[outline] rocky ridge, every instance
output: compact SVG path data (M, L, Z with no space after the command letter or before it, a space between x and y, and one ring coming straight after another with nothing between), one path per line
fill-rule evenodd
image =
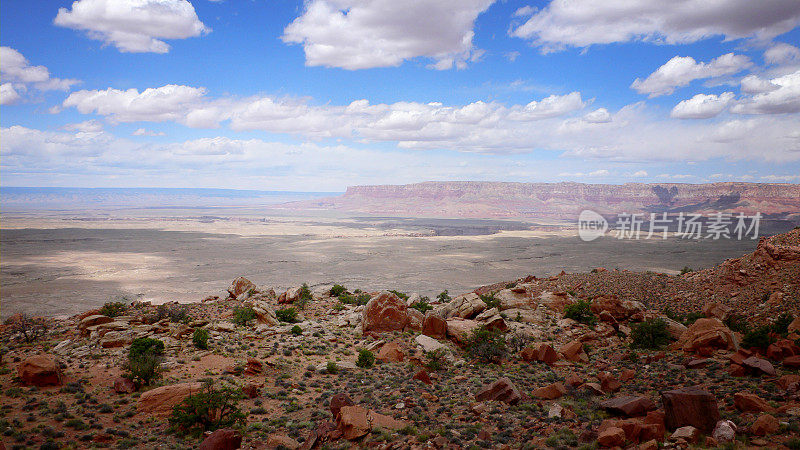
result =
M800 315L800 229L761 240L753 254L726 261L715 268L674 276L604 269L540 279L530 276L481 288L465 294L428 300L391 291L332 295L332 286L298 287L279 294L240 276L224 294L186 305L134 303L115 310L92 310L65 320L12 317L1 328L2 443L8 448L88 446L124 448L348 448L366 446L382 448L557 448L587 446L638 448L706 446L797 448L800 444L800 319L795 319L764 348L744 346L745 334L732 328L731 316L742 315L753 325L773 323L780 314ZM168 429L174 406L203 389L203 379L241 391L240 407L246 414L245 424L183 439ZM125 377L124 364L131 342L147 336L165 343L161 377L149 386ZM658 349L631 348L641 324L663 319L670 342ZM475 349L475 329L501 338L506 350L485 361ZM583 323L564 316L584 301L595 320ZM210 339L206 350L192 342L196 330L206 330ZM46 331L37 335L23 334L22 323L39 323ZM359 354L374 354L377 365L367 368ZM286 321L288 307L298 313L292 324Z

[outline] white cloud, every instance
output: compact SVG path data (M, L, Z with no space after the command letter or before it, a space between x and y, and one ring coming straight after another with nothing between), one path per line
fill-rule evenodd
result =
M416 0L408 2L398 2L394 0L310 0L305 6L303 14L286 27L282 38L286 43L303 44L307 66L337 67L352 70L379 67L399 66L405 60L421 57L433 58L433 67L440 70L456 67L462 68L481 55L473 45L475 19L490 6L494 0Z
M166 134L163 132L157 132L143 128L139 128L133 132L132 131L132 135L137 136L163 136Z
M585 47L595 44L605 44L638 41L673 44L678 43L689 43L720 35L726 39L751 38L765 41L795 28L800 22L800 3L795 0L673 0L669 1L657 0L554 0L524 23L511 29L510 35L530 40L544 52L557 51L570 47Z
M3 80L3 97L14 103L21 99L21 92L24 93L28 87L32 87L40 91L59 90L67 91L75 84L79 83L79 80L54 78L50 76L49 70L44 66L32 66L29 62L19 51L3 45L0 49L0 76ZM7 103L4 99L2 104L13 104Z
M741 80L741 91L745 93L752 93L750 94L768 92L779 88L768 80L765 80L755 75L752 74L745 77Z
M641 94L649 94L649 97L653 97L672 94L676 88L686 86L692 81L699 79L712 78L737 73L751 65L750 59L745 56L728 53L713 59L709 63L697 62L691 57L685 57L675 56L643 80L638 78L632 83L631 87Z
M776 65L783 65L800 63L800 48L786 43L776 43L766 50L764 54L764 59L767 64Z
M648 172L644 170L640 170L630 175L633 177L646 177L648 176Z
M98 132L103 131L103 125L99 122L95 120L89 120L84 122L68 124L63 127L63 129L69 131L92 132Z
M586 104L582 101L580 92L573 92L564 96L552 95L540 101L532 101L520 109L512 112L509 116L509 120L528 121L561 116L567 113L583 108Z
M55 25L86 31L88 37L102 41L108 45L113 45L122 52L143 52L168 53L170 46L163 39L182 39L199 36L210 31L198 18L193 6L187 0L77 0L72 5L72 9L60 8L54 21Z
M800 175L797 174L793 175L771 175L761 176L760 179L771 182L785 182L787 183L792 182L796 182L800 181Z
M18 103L22 98L11 83L3 83L0 87L0 105L12 105Z
M151 121L155 122L168 121L178 121L185 116L186 111L193 105L198 105L205 94L205 89L178 85L168 85L157 88L148 88L141 92L135 89L129 89L124 91L110 88L105 90L83 90L72 93L63 103L63 107L75 107L83 114L94 113L108 117L113 122Z
M583 118L586 122L591 123L607 123L611 121L611 116L606 108L600 108L585 115Z
M671 117L681 119L705 119L717 116L730 105L734 98L733 92L725 92L719 95L715 95L697 94L690 99L684 100L677 104L671 111Z
M765 92L761 91L749 98L741 101L731 108L731 112L743 114L777 114L796 113L800 112L800 69L794 73L771 79L769 83L777 88Z

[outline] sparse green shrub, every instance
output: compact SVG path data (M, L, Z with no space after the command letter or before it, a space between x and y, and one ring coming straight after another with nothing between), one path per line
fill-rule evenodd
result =
M432 308L434 307L429 304L429 298L427 297L422 297L419 301L411 305L411 307L419 311L423 314L424 314L428 311L434 309Z
M170 322L181 323L186 323L189 321L188 308L186 305L175 304L165 305L166 304L157 306L156 315L156 320L159 321L168 318Z
M574 303L565 307L564 317L574 320L580 323L592 326L597 324L598 320L594 313L591 310L591 302L586 300L581 299Z
M480 326L474 330L468 339L466 345L467 353L473 358L485 363L500 363L507 353L506 341L502 333L498 331L488 329L484 326Z
M668 331L666 322L662 319L647 319L643 322L633 325L631 335L632 342L631 346L634 348L653 349L657 349L667 344L670 340L670 335Z
M745 334L750 330L750 326L747 318L743 316L736 314L729 314L723 322L729 329L733 331L738 332Z
M785 336L788 334L788 328L794 319L793 315L789 313L782 313L774 322L772 328L773 332L780 335Z
M10 327L11 332L18 333L26 342L32 342L45 335L47 331L48 327L46 319L42 318L34 318L25 314L15 316L11 317L5 321L5 324Z
M490 293L488 294L480 294L479 296L482 301L486 304L486 308L489 309L500 306L500 300L495 298L495 293Z
M682 323L687 326L691 325L699 319L705 317L703 313L698 311L696 311L688 314L687 314Z
M200 328L194 330L192 337L193 343L196 348L204 350L208 349L208 341L210 336L207 330Z
M439 295L438 293L437 298L440 302L445 303L450 301L452 299L449 295L448 290L444 290Z
M365 368L369 368L373 366L375 361L375 357L372 351L364 349L360 349L358 358L356 364L359 367Z
M326 373L331 374L337 374L339 370L338 367L334 361L328 361L326 365Z
M742 341L742 347L749 349L750 348L756 348L764 350L776 340L771 334L772 326L765 325L757 328L746 333Z
M446 352L444 348L440 348L435 350L431 351L425 353L425 357L426 361L425 366L428 370L435 371L439 371L444 369L447 363Z
M301 327L298 325L296 325L292 327L291 332L292 334L297 336L301 335L303 331Z
M245 415L237 405L242 396L241 392L228 386L216 389L211 381L206 381L201 391L186 398L180 403L174 406L172 413L169 419L170 427L182 436L189 433L198 435L205 431L209 431L229 427L245 425Z
M680 270L680 275L683 275L687 273L693 272L693 269L689 268L688 266L684 266L684 268Z
M358 305L366 305L369 301L371 297L369 294L363 293L357 293L354 295L344 292L338 297L340 302L344 304Z
M396 290L390 290L388 291L394 294L401 299L405 301L406 300L409 298L407 294Z
M298 315L297 311L293 306L288 308L280 309L275 312L277 317L279 321L289 323L297 323L297 315Z
M519 332L510 333L506 340L511 352L516 354L523 350L530 342L530 337L526 334Z
M100 309L99 313L106 316L111 317L115 317L123 315L127 312L128 306L121 302L106 302Z
M236 307L233 311L233 321L236 325L245 326L251 325L249 324L258 317L255 311L252 307Z
M346 292L347 292L347 290L345 286L337 284L336 284L331 288L330 292L330 296L333 297L338 297L342 294Z
M134 381L140 381L147 386L150 381L158 377L161 363L163 359L164 347L164 343L158 339L148 338L137 338L132 343L129 349L129 353L126 368Z

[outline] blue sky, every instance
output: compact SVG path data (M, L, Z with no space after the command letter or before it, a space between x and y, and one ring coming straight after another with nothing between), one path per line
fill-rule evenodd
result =
M150 187L200 187L281 190L336 191L355 184L398 184L431 180L574 181L593 183L754 181L800 183L800 4L795 0L676 0L540 1L442 0L331 0L285 1L81 0L73 3L5 1L1 13L0 168L3 186Z

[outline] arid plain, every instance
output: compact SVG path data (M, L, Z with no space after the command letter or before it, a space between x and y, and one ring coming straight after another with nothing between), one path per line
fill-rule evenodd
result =
M94 211L4 212L2 219L2 318L21 311L32 315L63 316L75 314L122 297L160 303L169 301L194 302L223 291L236 276L246 276L260 286L274 286L276 291L307 282L313 289L340 283L366 290L395 289L432 296L445 289L456 295L499 280L511 280L530 274L539 276L586 271L599 267L676 273L685 265L698 270L754 250L757 241L656 239L634 241L606 237L590 243L580 241L572 223L537 223L514 220L431 219L357 217L332 212L301 213L275 209L237 208L145 209L123 209Z

